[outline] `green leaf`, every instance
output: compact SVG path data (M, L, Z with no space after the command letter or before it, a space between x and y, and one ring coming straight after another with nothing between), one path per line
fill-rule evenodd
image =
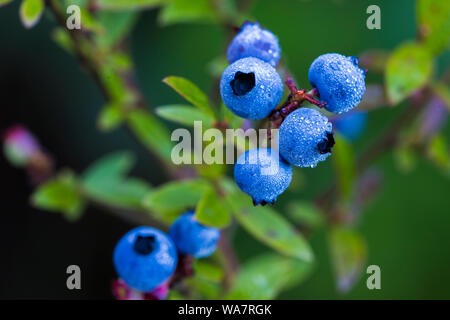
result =
M365 242L361 235L355 230L348 227L340 226L336 226L331 229L329 233L330 250L336 279L336 284L338 291L345 293L348 292L359 279L365 263L366 263L367 251Z
M336 143L333 149L333 154L332 158L334 167L338 182L338 187L340 198L343 203L347 203L351 198L353 194L356 175L356 168L354 152L351 144L339 135L335 134Z
M0 7L1 7L8 4L12 2L14 0L0 0Z
M116 128L122 124L123 120L124 119L123 114L119 106L111 104L107 104L109 105L104 106L99 116L98 121L98 127L103 131L110 131Z
M74 221L81 217L81 215L85 206L85 202L78 190L77 181L72 172L67 171L62 173L55 178L39 186L37 190L32 195L31 200L34 207L45 210L63 213L65 217L70 221Z
M155 112L161 117L167 120L179 123L183 125L190 126L194 127L194 121L202 121L203 127L208 128L212 127L214 119L211 115L204 112L203 111L193 107L185 105L166 105L157 108Z
M111 205L127 208L131 207L136 208L142 208L142 200L146 194L150 191L150 187L143 181L136 179L128 179L126 175L134 163L134 159L131 153L127 152L118 152L113 154L105 156L96 162L83 174L82 183L84 192L91 198L98 201Z
M196 273L194 276L186 279L185 282L192 290L194 295L194 298L198 300L203 299L218 299L221 292L221 284L199 277Z
M196 259L195 261L194 259L194 267L193 265L194 273L197 275L201 278L214 282L219 283L222 281L224 274L222 270L219 266L207 261L201 260Z
M241 226L256 238L280 253L292 257L308 262L312 262L314 257L310 246L300 233L285 219L279 213L267 206L254 206L250 198L239 190L238 190L233 182L226 180L227 186L223 186L226 191L229 187L232 191L227 196L227 201L231 209L233 214Z
M127 115L127 122L140 141L150 149L156 152L165 159L171 163L171 153L173 145L170 139L170 133L156 117L144 110L134 110Z
M224 228L230 223L231 219L229 212L223 203L223 199L219 198L216 192L213 188L209 188L204 194L198 203L196 208L195 215L196 219L201 223L208 226L220 228Z
M132 11L126 12L99 12L98 17L98 21L103 27L104 25L105 33L98 35L96 39L97 43L104 47L109 48L119 43L130 31L136 22L138 17L137 13Z
M169 76L162 80L168 85L189 102L207 114L214 116L214 113L211 108L206 95L203 91L198 88L195 84L188 80L184 78L175 76Z
M406 173L411 172L416 166L417 159L416 155L414 151L410 146L406 145L405 146L401 146L395 149L393 153L394 158L396 166L401 172Z
M73 53L73 45L70 36L64 28L60 27L57 27L52 33L52 38L58 45L69 53Z
M23 0L20 7L20 17L23 24L26 28L31 28L37 24L44 10L44 4L43 0Z
M417 19L418 21L420 34L423 36L425 45L434 53L437 54L450 46L450 2L446 0L418 0L416 5L417 13Z
M126 10L130 10L147 9L151 8L156 7L169 2L171 0L95 0L95 6L102 10L119 10L117 11Z
M313 265L308 263L274 254L267 254L252 259L248 262L244 264L235 279L234 284L226 298L228 299L247 300L273 299L282 291L290 287L297 285L309 275Z
M317 229L325 224L323 213L315 206L311 202L301 201L296 201L298 202L293 202L288 205L288 215L297 223L301 226L304 226L311 229Z
M161 9L158 19L161 24L166 26L172 24L178 23L195 22L208 22L210 23L215 21L216 17L212 2L208 0L171 0L168 4Z
M392 105L396 105L416 91L420 89L427 84L431 77L433 68L433 61L431 56L427 49L415 43L405 43L396 49L391 55L388 60L385 78L386 89L389 101Z
M145 196L143 203L145 207L159 215L164 221L169 222L173 220L180 214L181 214L188 209L194 208L203 195L210 187L206 181L197 179L185 180L167 183L160 187L155 189Z
M427 148L427 154L430 160L439 168L443 169L446 174L450 176L450 151L448 147L447 142L444 136L440 134L436 134L431 140Z

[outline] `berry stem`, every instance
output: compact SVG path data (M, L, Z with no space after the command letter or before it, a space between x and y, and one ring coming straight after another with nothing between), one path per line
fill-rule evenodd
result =
M307 92L305 89L298 89L295 84L292 77L288 77L285 82L290 92L290 93L287 99L281 106L277 108L269 115L270 125L271 128L279 128L283 120L292 112L299 108L304 101L308 101L308 102L317 106L323 109L326 103L315 99L318 95L318 90L314 88Z

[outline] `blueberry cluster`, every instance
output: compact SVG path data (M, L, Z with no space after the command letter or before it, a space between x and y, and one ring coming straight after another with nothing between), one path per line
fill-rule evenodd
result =
M283 83L275 68L279 61L281 52L277 37L269 31L261 28L259 24L246 22L230 44L227 51L227 57L230 64L221 75L220 91L223 102L234 114L247 119L255 120L268 118L271 122L276 114L281 121L277 118L279 130L279 151L261 148L248 151L239 158L234 169L234 175L236 182L241 189L251 196L255 205L260 204L273 203L276 199L290 184L292 177L292 165L299 167L314 167L330 155L335 142L331 122L317 110L308 108L299 108L301 103L306 100L337 114L348 112L360 103L365 91L365 71L358 66L358 59L334 53L321 55L311 64L308 75L313 90L307 93L303 90L297 90L293 83L287 83L291 92L285 104L277 109L283 94ZM315 100L316 96L321 101Z
M172 225L168 235L153 227L143 226L132 229L120 239L115 248L113 258L115 268L120 278L130 287L141 292L150 293L156 291L162 286L167 286L167 282L175 275L177 268L183 268L180 264L185 256L192 256L196 258L206 257L212 254L216 249L220 234L218 229L202 225L196 220L192 211L188 211L177 218Z

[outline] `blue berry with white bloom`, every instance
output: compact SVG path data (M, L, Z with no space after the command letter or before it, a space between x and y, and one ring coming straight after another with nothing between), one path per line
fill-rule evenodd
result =
M145 292L153 290L171 277L176 268L178 258L175 246L170 238L162 232L152 227L142 226L131 230L120 239L115 248L113 256L114 265L119 276L127 285L135 289Z
M368 115L367 112L357 111L354 111L337 116L331 120L336 130L343 136L349 140L352 141L356 140L364 131L366 127Z
M268 63L274 67L277 65L280 58L281 52L277 37L271 32L261 28L258 23L245 22L243 25L239 33L234 37L227 50L227 57L230 64L240 59L247 57L253 57L258 58Z
M235 62L226 68L221 77L220 88L221 96L224 103L233 113L243 118L256 120L267 117L280 101L283 93L283 84L279 75L271 65L257 58L244 58Z
M349 111L359 104L365 92L365 71L358 66L358 59L355 57L348 57L334 53L322 55L315 59L310 67L308 75L310 83L313 87L317 88L319 95L321 101L326 102L325 108L329 111L340 114Z
M274 203L277 197L287 189L292 179L292 167L288 164L279 156L278 152L272 151L273 149L259 148L249 150L240 156L234 167L234 177L237 184L241 190L251 196L255 205L261 204Z
M220 230L216 228L205 226L199 223L196 219L193 211L189 211L178 217L172 225L169 231L169 234L175 244L176 247L179 252L184 254L191 255L197 258L208 257L216 250L218 241L220 237Z
M330 155L335 142L331 124L326 117L316 110L307 108L300 108L289 114L282 123L279 129L279 148L281 156L289 163L295 166L302 167L315 167L319 161L324 161Z

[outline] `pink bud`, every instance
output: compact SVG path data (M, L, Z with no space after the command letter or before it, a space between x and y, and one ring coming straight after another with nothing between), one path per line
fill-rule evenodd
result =
M28 130L28 129L21 125L16 125L9 128L5 133L3 137L4 147L4 151L5 155L10 162L16 166L25 166L29 161L31 156L36 153L40 151L40 146L36 139Z

